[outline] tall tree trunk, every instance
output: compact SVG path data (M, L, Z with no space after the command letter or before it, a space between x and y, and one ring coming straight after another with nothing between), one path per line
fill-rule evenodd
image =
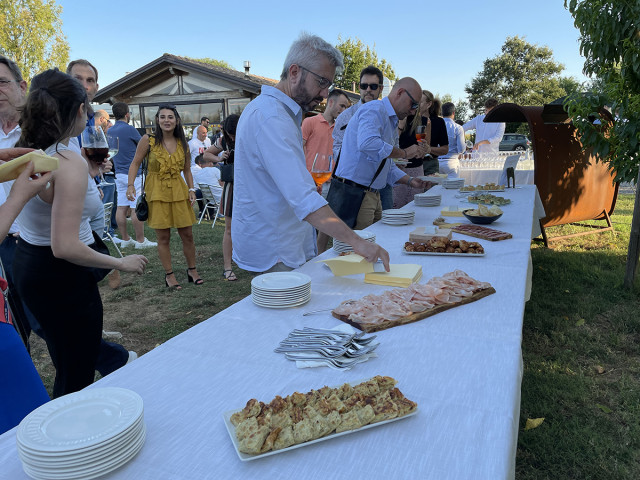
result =
M627 257L625 277L624 278L624 287L631 290L633 287L640 255L640 172L636 184L636 191L631 230Z

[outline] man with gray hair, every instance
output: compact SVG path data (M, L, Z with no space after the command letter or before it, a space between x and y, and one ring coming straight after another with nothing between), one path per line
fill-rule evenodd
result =
M310 111L327 97L337 70L343 69L343 57L339 51L319 37L303 33L292 45L286 58L280 81L275 87L263 86L260 95L245 108L238 124L236 136L232 235L234 243L233 260L243 269L258 272L291 270L300 266L317 254L314 227L352 246L355 251L373 263L380 257L388 271L389 254L376 244L365 241L339 220L316 189L315 184L306 167L301 126L303 112Z
M454 119L455 115L455 106L452 102L447 102L442 105L442 113L447 133L449 144L449 149L447 154L438 157L439 167L439 172L455 177L457 176L459 168L459 156L466 151L465 136L462 126L456 123Z

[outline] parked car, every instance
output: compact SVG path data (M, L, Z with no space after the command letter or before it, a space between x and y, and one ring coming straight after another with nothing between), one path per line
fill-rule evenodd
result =
M525 135L519 134L504 134L504 135L499 145L499 151L524 151L529 149L531 145L530 141Z

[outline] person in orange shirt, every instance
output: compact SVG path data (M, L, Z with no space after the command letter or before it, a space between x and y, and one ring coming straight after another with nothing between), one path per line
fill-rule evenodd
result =
M316 154L325 155L332 155L333 145L333 140L332 136L335 120L340 113L350 106L349 99L343 91L338 89L332 90L327 99L327 105L323 113L315 116L306 118L302 123L303 146L304 150L307 169L311 171L314 159ZM321 187L318 192L321 193Z

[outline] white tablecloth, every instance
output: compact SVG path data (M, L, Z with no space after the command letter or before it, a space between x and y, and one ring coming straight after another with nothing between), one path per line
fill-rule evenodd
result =
M521 345L524 304L530 270L530 243L537 192L533 186L506 191L505 195L513 200L494 227L514 234L514 239L497 242L482 241L487 256L480 258L417 256L402 255L401 249L411 229L430 224L439 213L440 207L417 207L415 224L407 226L374 225L370 228L390 254L393 263L420 263L423 268L423 280L460 268L476 279L492 283L497 293L479 301L452 309L416 323L379 332L378 357L345 372L326 368L300 369L273 350L292 329L310 325L329 329L341 323L327 313L303 317L304 311L336 306L340 301L391 288L364 284L362 276L335 278L324 265L311 261L299 270L312 276L312 298L308 304L295 309L275 310L258 307L247 298L178 336L90 387L117 386L137 391L144 400L147 441L139 455L128 464L105 478L121 479L248 479L297 478L325 480L329 478L410 479L506 479L514 477L522 372ZM398 379L398 387L420 406L417 416L251 462L239 461L221 418L224 411L243 407L248 398L269 401L275 396L369 378L380 373ZM26 479L16 452L15 429L0 436L0 479ZM454 191L435 187L443 192L443 205L461 204Z

